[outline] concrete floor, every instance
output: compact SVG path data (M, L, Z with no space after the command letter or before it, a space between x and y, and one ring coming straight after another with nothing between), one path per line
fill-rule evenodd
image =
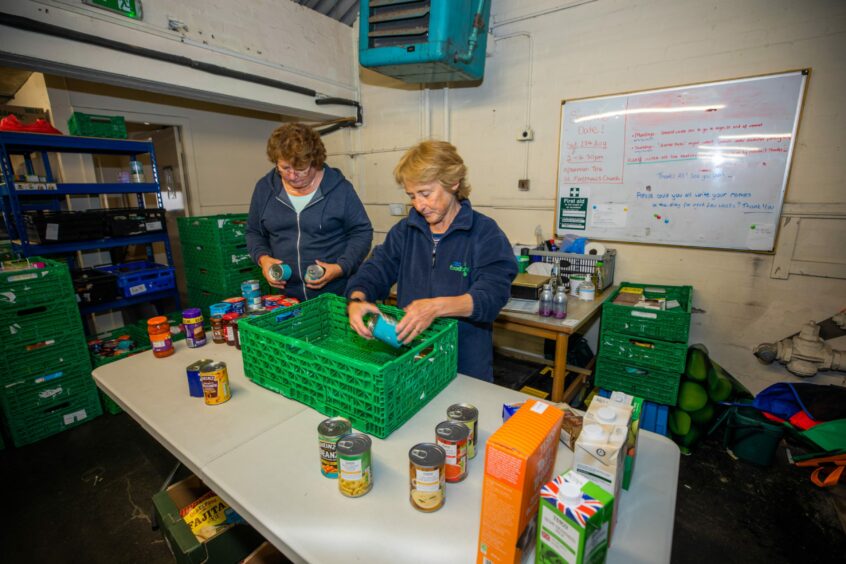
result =
M174 561L159 533L151 530L151 496L160 489L176 460L126 414L105 415L84 425L23 448L8 448L0 452L0 477L3 487L2 563L8 564L40 562L61 563L123 563L168 564ZM841 561L846 551L846 537L837 516L833 496L814 487L808 479L809 472L788 465L782 448L773 467L765 470L731 459L716 439L704 443L694 454L681 459L672 561L680 563L780 563Z

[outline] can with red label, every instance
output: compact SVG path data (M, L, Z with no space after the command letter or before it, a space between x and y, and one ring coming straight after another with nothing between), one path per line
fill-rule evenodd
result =
M446 481L452 483L459 482L467 478L467 447L469 435L469 428L463 424L452 421L445 421L436 425L436 443L443 448L446 454L445 467Z

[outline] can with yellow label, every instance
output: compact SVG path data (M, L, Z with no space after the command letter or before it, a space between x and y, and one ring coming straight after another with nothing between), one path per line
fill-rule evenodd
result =
M200 380L202 385L204 400L207 405L218 405L230 400L231 394L226 363L215 361L203 365L200 369Z

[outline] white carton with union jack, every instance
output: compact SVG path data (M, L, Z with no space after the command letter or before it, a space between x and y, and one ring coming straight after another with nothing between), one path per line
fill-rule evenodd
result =
M614 497L604 489L574 471L570 470L542 486L538 520L538 534L535 556L535 564L604 564L608 547L610 523L613 511Z

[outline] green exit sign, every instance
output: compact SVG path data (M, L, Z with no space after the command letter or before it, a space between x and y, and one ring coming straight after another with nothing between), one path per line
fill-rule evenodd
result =
M141 0L82 0L83 3L113 11L130 18L138 20L142 20L142 11Z

